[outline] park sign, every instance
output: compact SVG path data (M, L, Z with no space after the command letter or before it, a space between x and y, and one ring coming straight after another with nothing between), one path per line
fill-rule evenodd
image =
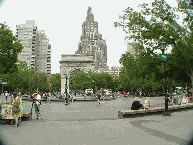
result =
M161 60L166 61L167 61L167 56L165 55L161 55Z

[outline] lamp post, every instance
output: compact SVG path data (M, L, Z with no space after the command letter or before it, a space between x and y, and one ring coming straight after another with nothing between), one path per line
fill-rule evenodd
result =
M68 105L67 94L67 72L66 74L66 81L65 88L66 98L65 96L66 103L65 101L66 105Z
M165 109L163 115L165 116L166 115L170 115L170 113L168 111L168 100L169 102L167 91L166 82L165 67L165 61L167 61L167 57L164 55L165 47L165 42L162 41L161 44L160 43L162 53L161 60L163 60L164 68L164 74L165 84L164 82L165 90L165 94L164 92L165 96Z

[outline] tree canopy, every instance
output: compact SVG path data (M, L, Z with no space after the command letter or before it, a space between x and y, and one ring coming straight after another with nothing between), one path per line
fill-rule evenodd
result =
M51 91L53 91L57 92L61 90L61 74L59 73L55 74L52 74L50 78Z
M123 66L121 70L120 79L120 88L125 91L132 90L144 90L148 91L153 89L154 90L158 89L159 88L163 88L163 82L162 84L163 74L162 68L163 69L161 61L160 56L150 51L145 52L144 49L145 48L140 48L141 52L139 54L135 55L130 54L129 52L125 54L123 54L120 60L120 62L122 65ZM137 51L137 47L143 47L141 46L135 46Z
M11 73L8 73L3 76L3 80L8 83L5 86L4 84L4 89L5 89L9 92L13 92L16 90L20 91L22 93L26 93L30 92L31 93L37 90L38 88L38 91L49 91L50 89L50 85L49 76L45 73L40 73L35 71L37 70L30 68L28 68L27 63L19 60L17 66L17 70Z
M23 47L15 36L13 36L13 34L11 30L9 30L7 25L0 23L0 71L1 74L5 74L11 72L12 72L17 68L16 65L16 64L18 60L18 54L22 52Z
M128 8L124 10L124 14L119 17L121 21L115 22L114 27L122 27L124 32L125 31L127 35L125 39L132 41L140 45L145 47L146 51L148 49L154 52L160 48L160 44L163 40L166 44L166 48L171 47L172 49L171 53L174 56L170 58L174 59L171 61L174 62L173 67L178 68L178 71L182 71L187 74L191 80L193 88L193 32L193 26L192 28L193 23L192 6L190 6L188 2L184 1L178 1L178 7L174 8L167 4L165 0L156 0L150 4L144 3L140 5L141 10L140 12L136 11L132 8L128 7Z
M96 90L100 90L101 88L108 89L114 89L114 85L116 81L113 81L113 77L112 77L108 74L103 72L101 73L97 73L90 71L88 73L81 71L80 70L77 74L70 78L70 90L83 90L91 88L96 91Z

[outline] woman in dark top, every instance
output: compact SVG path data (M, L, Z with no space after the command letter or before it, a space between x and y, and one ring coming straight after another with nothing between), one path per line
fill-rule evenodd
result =
M144 107L142 106L144 105L140 104L139 98L137 97L135 97L135 100L132 104L131 110L139 110L139 109Z

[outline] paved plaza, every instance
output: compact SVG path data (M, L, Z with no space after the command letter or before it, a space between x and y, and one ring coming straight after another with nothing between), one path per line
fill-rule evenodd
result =
M178 145L185 144L193 130L192 116L193 110L174 112L170 116L156 115L141 117L121 119L118 119L118 111L130 109L131 105L134 100L134 96L124 100L123 101L122 97L115 100L107 101L102 101L101 106L97 107L97 102L90 101L86 102L82 101L77 101L65 106L64 102L51 102L51 105L42 103L41 108L40 106L41 112L42 120L36 120L34 109L33 108L32 121L22 121L17 129L14 125L5 124L7 125L0 124L0 130L3 137L10 145L25 145L23 144L49 145L53 144L60 145L64 144L67 145L88 145L93 144L108 145L112 144L123 145L139 145L143 144L170 145ZM151 97L152 105L156 107L164 106L164 97ZM31 108L31 101L24 101L24 106L25 112L29 112ZM144 103L145 98L141 97L141 103Z

